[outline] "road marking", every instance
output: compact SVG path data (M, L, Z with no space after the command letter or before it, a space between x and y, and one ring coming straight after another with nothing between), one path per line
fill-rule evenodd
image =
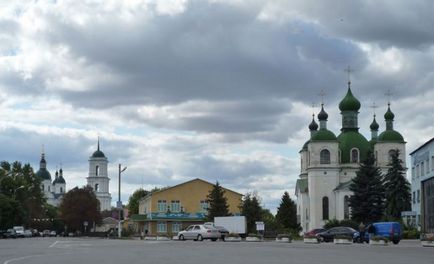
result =
M27 256L16 258L11 259L4 262L3 264L7 264L17 261L27 259L33 257L37 257L42 256L44 255L30 255L28 256Z
M55 246L56 244L60 242L61 241L55 241L54 243L49 246L49 248L51 248Z

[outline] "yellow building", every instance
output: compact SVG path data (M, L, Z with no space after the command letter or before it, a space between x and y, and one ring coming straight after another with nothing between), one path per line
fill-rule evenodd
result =
M139 214L131 216L131 220L136 221L140 232L146 232L147 229L149 235L165 234L170 236L175 235L180 231L192 224L203 223L206 217L208 205L207 196L212 189L214 184L205 181L200 179L194 179L169 188L154 192L143 198L139 203ZM240 215L240 209L242 194L233 191L222 187L225 192L230 214L236 215Z

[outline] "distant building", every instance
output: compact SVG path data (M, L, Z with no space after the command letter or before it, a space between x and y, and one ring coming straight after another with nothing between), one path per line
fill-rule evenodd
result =
M43 192L48 204L55 206L59 206L60 203L65 193L66 186L66 182L63 176L63 171L61 167L55 174L55 178L53 182L52 181L51 175L47 168L47 163L45 159L45 155L44 151L41 155L40 166L39 170L36 172L36 176L41 179L41 189Z
M192 224L203 223L206 217L208 205L207 196L214 185L201 179L194 179L169 188L154 192L141 199L139 203L139 214L130 216L130 220L135 221L138 225L138 231L143 232L147 230L149 234L160 234L175 235L180 231ZM241 194L231 190L224 188L229 208L229 212L234 215L239 215L242 196Z
M100 144L98 139L97 149L92 155L89 159L89 173L87 179L87 185L93 188L96 196L100 202L100 207L101 211L110 210L111 208L111 195L109 191L109 183L110 179L108 176L108 160L105 155L100 149Z
M379 126L374 117L370 126L371 132L371 137L369 141L359 132L358 115L361 105L357 98L353 96L350 86L349 81L346 95L339 104L342 118L341 133L337 136L327 128L328 115L325 111L323 104L318 115L319 127L313 118L309 126L310 138L304 145L300 151L301 161L301 172L297 181L295 193L297 197L297 217L304 231L315 228L323 227L326 221L333 219L342 220L351 218L351 209L349 205L349 198L352 194L349 188L351 181L355 176L360 167L360 163L364 161L367 156L368 150L375 154L377 165L383 173L387 172L391 154L398 150L400 154L399 158L403 160L405 168L405 142L403 136L393 128L393 124L395 115L391 111L389 102L387 111L384 115L386 125L386 129L378 135Z
M423 232L430 233L434 233L434 137L410 153L411 159L411 169L412 207L412 211L415 212L416 218L416 224L420 226Z

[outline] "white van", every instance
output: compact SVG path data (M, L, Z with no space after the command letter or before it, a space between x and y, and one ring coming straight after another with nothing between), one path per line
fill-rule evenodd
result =
M14 226L13 229L15 230L17 238L18 237L22 237L26 236L24 234L24 227L22 226Z

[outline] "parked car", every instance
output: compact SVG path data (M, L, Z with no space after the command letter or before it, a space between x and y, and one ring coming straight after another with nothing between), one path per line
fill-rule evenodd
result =
M373 223L368 225L366 229L364 240L364 242L365 242L369 243L370 237L369 229L370 231L370 229L374 230L373 235L377 236L381 236L387 238L395 244L398 244L402 238L402 231L401 226L399 222L376 222L378 223ZM361 242L360 233L356 232L353 237L353 242Z
M12 229L7 229L5 233L3 234L4 238L17 238L17 235L15 230L11 228Z
M334 227L322 232L321 232L316 235L320 241L327 242L331 242L333 241L335 236L347 236L351 238L353 238L355 233L357 233L358 232L354 229L350 227Z
M220 236L219 238L223 240L223 242L228 235L229 235L229 232L225 227L221 226L215 226L213 222L206 222L205 221L204 226L210 226L215 228L220 232Z
M45 237L50 236L50 230L43 230L42 235L41 236Z
M23 233L24 237L28 238L31 237L33 236L31 235L33 235L31 230L28 229L23 231L25 232Z
M57 235L56 231L50 231L49 236L52 237L56 237Z
M210 225L190 225L184 230L179 232L178 235L178 239L181 240L185 240L189 239L203 241L201 240L207 239L211 239L212 241L216 241L220 236L220 232L214 227Z
M229 235L229 232L225 227L221 226L215 226L215 228L219 231L220 235L220 240L221 238L224 242L225 238L226 237Z
M25 237L24 232L24 227L22 226L14 226L13 229L15 230L17 238L18 237L24 238Z
M304 233L305 236L315 236L319 233L326 231L326 229L322 228L317 228L313 229L309 231Z

